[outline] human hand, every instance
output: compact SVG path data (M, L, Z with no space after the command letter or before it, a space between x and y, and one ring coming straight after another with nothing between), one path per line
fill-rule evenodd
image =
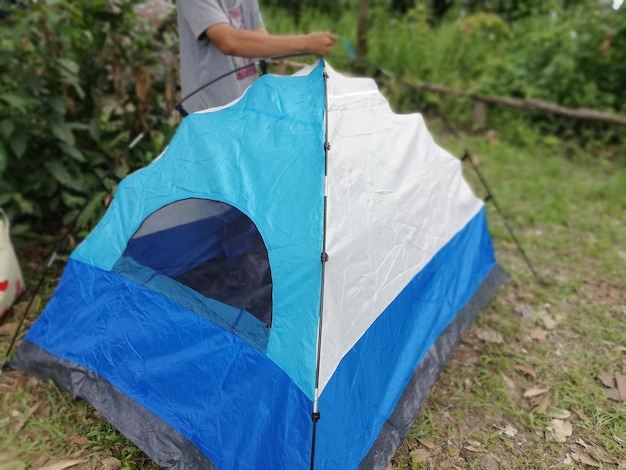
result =
M329 32L313 32L305 35L305 51L320 56L324 56L330 52L339 37Z

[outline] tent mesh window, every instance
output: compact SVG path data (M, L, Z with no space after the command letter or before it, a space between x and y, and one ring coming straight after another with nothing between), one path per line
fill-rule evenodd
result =
M248 216L228 204L212 200L192 198L174 202L154 212L146 219L130 240L122 256L114 266L113 271L166 296L233 333L262 350L266 351L272 320L272 280L267 249L257 228Z

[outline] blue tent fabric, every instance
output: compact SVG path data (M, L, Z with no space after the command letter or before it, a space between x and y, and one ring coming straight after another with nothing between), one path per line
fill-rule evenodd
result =
M162 467L179 470L308 469L314 454L316 470L385 469L456 342L506 276L496 263L484 206L463 180L459 161L434 144L419 116L394 116L372 81L345 78L320 62L291 77L264 76L255 82L241 99L225 107L188 115L159 159L123 180L105 217L71 255L56 292L10 362L12 367L56 382L74 396L84 398ZM316 406L321 415L313 441L312 413Z
M481 211L468 226L453 239L411 282L346 356L320 398L320 409L325 410L324 417L318 424L318 446L320 458L325 460L319 468L337 469L348 468L364 458L397 404L401 394L411 378L415 365L420 363L441 333L453 320L458 311L467 304L495 266L491 241L486 228L485 212ZM360 418L365 410L377 410L365 419ZM444 269L451 263L455 265L455 270ZM359 390L358 400L353 398L354 390Z
M56 294L39 320L29 331L26 340L59 358L93 372L170 425L198 447L217 468L303 468L307 458L301 450L310 447L310 401L273 362L251 345L169 299L122 276L70 259ZM255 439L261 446L242 445L249 439ZM232 377L245 377L245 383L234 381Z
M185 119L164 154L150 165L122 181L110 209L92 233L72 254L73 258L109 271L121 257L133 235L148 216L168 204L191 197L220 201L237 208L252 220L267 243L274 285L274 332L267 347L267 355L285 369L311 399L314 387L317 320L320 300L322 228L324 179L323 140L324 94L322 68L318 67L313 74L305 77L264 77L256 82L240 102L217 113L192 114ZM210 131L211 139L201 138ZM296 311L298 322L292 321Z

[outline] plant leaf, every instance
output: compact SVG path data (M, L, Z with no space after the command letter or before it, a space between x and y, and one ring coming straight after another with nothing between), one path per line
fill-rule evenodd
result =
M85 459L78 460L74 459L75 460L65 460L49 464L39 468L38 470L63 470L87 462L87 460Z
M19 95L13 94L5 94L0 94L0 99L6 102L10 106L15 108L22 109L28 104L28 100L23 97Z
M10 141L11 148L16 156L17 158L21 158L25 154L27 147L27 136L24 132L19 132L14 134L12 139Z
M546 427L546 437L560 443L566 442L567 438L572 435L572 426L570 422L558 419L551 419L551 425Z
M8 119L7 119L0 121L0 132L4 137L8 139L14 131L15 127L14 123Z
M66 187L80 191L84 189L79 179L73 177L62 162L56 161L50 161L45 165L52 175L57 182Z
M79 149L71 145L65 143L61 143L60 146L61 150L66 154L75 160L81 162L85 162L86 160L85 156L82 153Z
M70 128L66 123L61 121L58 121L51 124L50 128L52 132L57 138L63 142L72 146L75 144L74 136Z
M547 388L539 388L535 387L527 390L522 395L526 398L530 398L538 396L543 394L549 391L551 389Z
M67 71L73 74L77 74L78 73L80 68L78 64L75 62L69 59L65 58L59 58L57 63Z
M101 204L106 192L98 192L92 197L87 205L80 213L77 219L77 226L82 228L87 226L89 222L93 219L96 214L97 210Z

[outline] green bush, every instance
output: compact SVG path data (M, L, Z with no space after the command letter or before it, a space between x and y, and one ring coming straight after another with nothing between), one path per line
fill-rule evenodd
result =
M158 135L154 135L128 153L122 154L130 140L164 112L174 99L174 79L177 75L171 49L176 43L164 22L162 31L154 30L130 2L48 0L31 4L26 8L15 8L0 22L0 113L0 203L18 220L23 222L68 223L77 218L80 226L98 219L104 209L101 203L115 185L111 175L121 176L151 160L159 150ZM163 46L155 48L155 36Z
M177 98L177 40L173 4L167 0L84 0L80 1L48 0L28 3L28 8L15 8L0 21L0 203L19 223L67 223L77 218L80 226L97 221L116 186L111 174L121 177L151 161L163 148L178 122L173 117L160 124L138 145L127 151L131 139L167 113ZM403 15L393 9L390 0L370 1L368 74L373 76L377 68L385 69L410 82L425 82L496 96L540 99L565 106L590 108L626 114L626 8L616 11L593 0L535 2L518 16L499 16L491 10L452 8L437 27L433 27L431 2L415 2ZM292 2L288 0L262 0L261 5L269 31L282 34L330 29L341 37L329 59L332 65L344 71L354 70L358 1L322 2ZM576 122L549 115L491 106L487 125L501 134L528 145L546 138L571 138L601 154L603 147L626 143L621 129L599 123ZM427 104L436 104L454 124L471 126L472 101L413 90L387 78L384 89L397 112L421 110Z

